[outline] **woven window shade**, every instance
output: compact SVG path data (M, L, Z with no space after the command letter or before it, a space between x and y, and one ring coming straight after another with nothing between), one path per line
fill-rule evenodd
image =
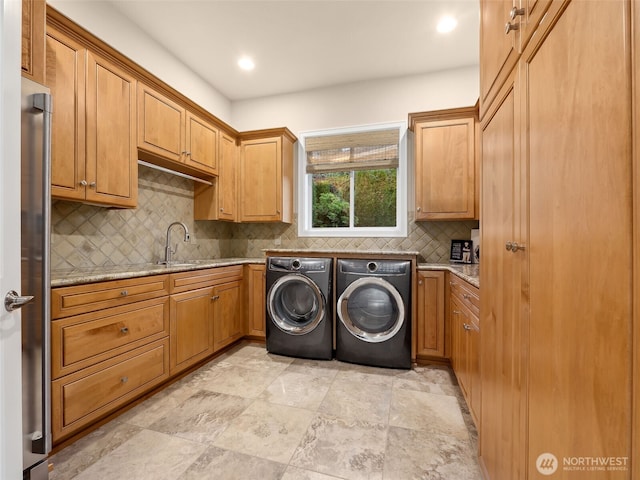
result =
M346 134L311 137L305 138L305 147L307 154L306 173L318 173L353 170L397 168L399 163L399 129L387 129Z

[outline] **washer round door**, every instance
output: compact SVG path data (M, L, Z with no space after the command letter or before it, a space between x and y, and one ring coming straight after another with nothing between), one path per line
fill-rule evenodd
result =
M384 342L396 335L405 322L405 310L402 298L393 285L382 279L375 277L359 279L348 285L338 300L337 307L339 319L350 333L361 340L372 343Z
M290 274L280 278L274 282L267 295L267 307L270 317L278 328L287 334L300 335L306 334L314 330L324 318L325 310L325 303L323 295L316 283L307 277L299 274Z

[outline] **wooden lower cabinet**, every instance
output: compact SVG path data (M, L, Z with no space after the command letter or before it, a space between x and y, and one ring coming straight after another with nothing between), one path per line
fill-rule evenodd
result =
M213 353L213 287L207 287L179 294L171 295L170 306L170 331L171 353L170 370L172 375L198 362Z
M266 317L266 265L262 264L250 264L245 266L246 290L245 288L247 310L246 314L247 318L247 335L252 338L259 340L265 339L266 335L266 327L265 323Z
M419 271L417 284L417 348L416 353L417 359L433 357L445 357L445 271Z
M479 290L475 287L460 279L451 277L450 283L449 311L452 345L451 360L453 368L475 424L480 429L481 388L480 381L480 352L479 348L480 334L479 309Z
M242 310L242 281L236 281L214 287L213 294L213 350L217 351L223 348L241 338L244 334L244 316Z
M57 442L75 433L169 378L169 351L168 338L143 346L90 367L52 381L52 431L53 441Z

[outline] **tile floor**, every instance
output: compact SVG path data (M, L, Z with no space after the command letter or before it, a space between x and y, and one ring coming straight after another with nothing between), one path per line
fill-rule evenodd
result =
M76 479L107 480L135 479L172 480L210 479L268 480L405 479L473 480L481 478L476 455L477 435L452 372L446 366L419 367L410 371L381 369L330 361L312 361L267 354L263 345L243 344L226 353L53 456L54 469L50 480Z

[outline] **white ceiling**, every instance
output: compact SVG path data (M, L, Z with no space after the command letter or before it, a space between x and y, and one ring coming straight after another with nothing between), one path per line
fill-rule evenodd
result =
M479 40L479 0L391 0L381 1L359 0L298 0L292 1L256 0L110 0L114 6L151 37L228 98L233 101L361 81L418 74L478 64ZM455 16L459 24L454 31L445 35L437 33L436 24L443 13ZM240 71L236 61L243 55L252 56L257 67L251 72Z

